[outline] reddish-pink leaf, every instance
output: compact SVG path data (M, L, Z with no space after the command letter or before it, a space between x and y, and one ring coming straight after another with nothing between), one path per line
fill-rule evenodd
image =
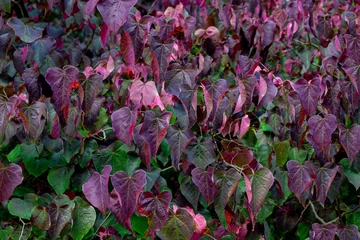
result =
M332 240L336 237L335 236L337 229L335 225L331 224L323 225L317 223L313 223L315 224L312 224L312 229L309 234L310 240Z
M105 23L112 32L116 33L119 31L120 27L124 25L128 18L128 14L129 14L131 8L136 4L137 0L104 0L99 3L98 2L97 8L99 11Z
M323 167L316 169L316 185L317 199L321 204L323 207L327 196L327 194L334 179L338 170L338 166L331 163L326 163Z
M307 115L312 115L312 114L316 109L318 104L318 100L321 94L321 90L320 86L321 80L318 78L314 78L308 82L308 81L304 79L300 79L296 81L293 85L295 90L298 94L300 98L302 107L305 109Z
M117 138L126 144L130 147L131 147L132 138L134 127L135 127L137 114L132 111L131 110L131 109L127 107L124 107L112 113L111 118L115 135Z
M149 81L145 83L144 83L140 80L135 80L129 89L130 95L130 99L136 104L141 104L147 106L151 105L159 96L158 92L156 88L155 83L154 81ZM160 106L158 106L162 109L164 109L163 103L159 102Z
M194 183L199 189L202 195L206 201L210 204L213 200L215 194L216 188L214 182L214 168L210 166L205 170L198 168L193 169L191 173L192 175L192 179Z
M252 103L252 99L254 90L257 83L257 78L253 75L249 75L244 78L237 78L238 85L239 83L240 92L237 103L235 109L234 114L239 112L243 110L245 113L249 109Z
M288 170L289 175L288 184L289 189L294 193L296 197L300 200L302 194L309 186L315 179L316 177L312 169L311 170L308 166L299 164L298 162L294 160L289 160L286 165Z
M124 60L125 64L129 67L133 67L135 63L135 57L134 46L131 38L128 32L124 31L124 32L122 36L120 46L120 50Z
M110 175L112 168L110 165L106 165L102 171L101 175L97 172L94 172L89 180L82 186L82 190L86 198L93 206L97 208L105 215L107 209L109 205L110 197L108 187L108 183Z
M1 167L0 165L0 203L10 198L15 188L22 183L23 179L23 176L21 167L15 164L11 163L6 167Z
M67 120L68 114L68 110L70 106L70 98L69 98L71 90L76 79L78 72L79 72L77 68L73 66L67 65L62 68L62 69L54 67L48 69L45 78L48 83L51 87L52 91L53 91L54 107L60 118L60 121L64 124Z
M360 150L360 137L359 139L360 133L360 125L356 125L356 124L353 125L348 129L342 124L339 125L340 135L340 142L342 146L345 150L348 156L348 158L350 162L351 165L355 158L355 157Z
M186 129L181 129L171 125L168 130L166 136L166 138L171 148L171 155L172 165L175 169L179 169L179 165L181 156L184 151L191 140L194 136L194 135L190 130Z
M262 27L263 34L262 35L262 47L264 48L273 43L274 39L276 25L273 21L269 20L263 24Z
M240 130L239 136L240 138L243 137L248 130L250 125L250 120L248 116L249 115L245 115L242 119L241 121Z
M107 47L106 46L107 41L109 36L110 36L110 31L106 24L103 24L102 28L101 26L100 37L100 43L103 48Z
M152 156L155 158L159 147L163 138L164 138L168 128L171 115L171 113L169 112L164 112L159 116L158 116L152 111L149 110L145 112L145 118L144 122L140 131L140 134L142 137L148 144L150 148Z
M132 232L132 229L130 221L130 217L132 216L136 209L139 194L146 183L146 175L145 171L141 170L136 170L132 176L128 176L125 172L121 171L117 172L111 177L111 181L115 191L115 198L113 193L111 202L110 209L120 224ZM118 207L114 207L114 200L118 201Z
M168 191L164 191L157 195L155 195L151 192L147 191L142 193L139 198L138 211L141 215L148 217L149 228L147 232L149 235L155 231L159 230L166 222L168 218L168 214L172 197L171 193Z
M88 20L93 14L97 4L98 4L99 0L91 0L87 1L86 5L85 5L83 13L84 13L84 16L83 16L85 20Z

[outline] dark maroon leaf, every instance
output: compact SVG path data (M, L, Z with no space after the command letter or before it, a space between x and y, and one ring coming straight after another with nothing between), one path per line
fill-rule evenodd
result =
M140 124L136 126L134 130L134 141L135 143L139 149L139 154L140 158L147 167L149 170L150 168L151 150L149 145L148 142L144 139L140 133L143 124Z
M108 187L108 183L110 175L112 168L110 165L106 165L100 175L98 172L94 172L89 180L82 186L82 190L86 198L93 206L97 208L105 215L107 209L109 205L110 197Z
M72 219L72 211L74 207L74 205L65 204L63 205L58 205L54 203L52 203L48 206L50 219L51 224L48 232L51 239L57 239L59 236L61 232L65 227Z
M123 27L129 34L131 37L135 52L135 59L137 62L142 55L144 49L145 43L150 26L151 22L153 19L153 17L148 15L142 17L140 21L137 20L135 15L131 14L130 13L127 21Z
M359 91L360 83L360 65L351 59L347 59L342 66L345 72L348 76L356 91L357 92Z
M359 36L354 36L349 34L345 34L344 37L346 40L347 55L351 58L358 64L360 64L360 40Z
M76 79L78 73L78 69L72 66L67 65L61 69L59 68L49 68L45 77L51 88L54 93L53 95L54 101L54 107L59 116L62 123L67 122L69 107L70 107L70 92Z
M19 113L24 125L25 132L30 138L35 140L39 137L43 130L45 125L45 121L46 120L42 119L46 114L44 114L45 110L46 110L46 106L44 103L40 102L34 102L34 103L28 106L23 106L19 109Z
M189 119L189 125L192 126L197 122L197 87L194 88L194 89L189 86L189 85L184 84L180 86L180 92L179 97L185 108Z
M317 169L315 173L316 173L316 183L317 199L321 204L324 208L324 204L329 190L338 170L338 166L336 164L335 166L331 163L327 163L322 167Z
M0 202L2 202L9 199L12 195L14 190L17 186L21 184L24 178L23 176L21 167L15 164L11 163L6 167L1 167L1 164L0 167L0 180L1 178L0 185Z
M160 69L160 78L161 82L164 81L165 74L167 70L168 66L168 60L169 56L172 51L173 45L174 45L174 41L170 40L164 43L159 39L155 37L152 46L152 50L153 50L158 61L158 62Z
M127 20L131 8L136 4L137 0L104 0L100 2L99 2L97 6L97 8L102 16L105 23L112 32L117 33L121 26L123 26Z
M335 238L336 230L337 230L336 226L332 224L324 225L323 225L315 223L313 224L312 225L312 229L309 234L310 240L332 240Z
M355 158L355 157L360 150L360 137L359 139L360 133L360 125L353 125L349 128L348 129L342 124L339 125L340 142L342 146L345 150L348 156L351 165Z
M56 42L54 38L47 36L46 36L37 40L30 44L30 46L34 53L34 58L39 65L41 66L45 64L47 57L50 53L51 51L54 47Z
M165 224L168 219L168 214L172 197L171 193L168 191L164 191L159 194L155 195L151 192L144 192L139 196L138 212L142 215L148 217L149 228L147 232L149 235L155 231L159 230Z
M268 104L274 99L278 92L278 90L274 84L269 78L265 78L265 79L261 77L260 79L260 83L263 81L264 81L264 83L260 85L259 93L262 97L259 96L259 101L258 106L259 108L264 107ZM261 93L263 94L260 94Z
M38 100L42 95L40 82L38 80L40 73L31 68L26 68L28 69L25 69L22 75L22 77L24 81L28 92L30 96L29 98L30 102L32 102Z
M175 169L179 169L179 165L182 153L184 152L188 144L190 143L191 139L193 139L194 135L190 130L185 129L181 129L171 125L168 130L166 136L166 138L170 146L172 151L171 152L172 165Z
M359 238L359 234L358 227L355 225L348 225L350 226L339 227L338 230L338 235L341 240L358 240Z
M212 84L208 82L205 89L204 90L204 95L207 112L207 115L206 120L210 121L211 122L213 121L220 102L228 89L228 84L226 80L224 79L219 79L214 83Z
M124 60L125 64L130 67L133 67L135 63L135 57L134 46L131 38L128 32L124 31L123 35L122 36L120 46L120 50Z
M197 167L204 169L206 169L207 166L215 161L215 146L211 138L204 138L202 139L192 140L187 147L187 153L188 161L193 164Z
M182 66L177 63L172 63L174 64L170 65L165 75L165 88L167 92L177 96L181 95L180 94L180 89L182 84L186 84L192 88L195 86L195 79L198 74L198 70L191 65L190 64L183 66Z
M9 46L10 43L11 45L11 34L9 33L5 33L0 36L0 58L2 59L6 56Z
M82 106L82 108L85 113L85 116L89 114L94 103L96 97L102 85L102 77L99 73L94 73L92 74L86 78L85 75L81 74L80 75L79 79L81 80L81 84L83 88L84 92L84 100Z
M336 122L336 118L333 114L329 114L322 118L321 116L317 115L312 117L308 120L308 124L310 131L311 136L314 142L321 148L327 148L331 142L331 136L332 134L335 130L337 126Z
M271 44L272 43L274 39L275 33L276 24L272 21L270 20L268 21L262 25L263 34L262 39L262 47L264 48Z
M214 204L215 210L219 217L219 219L223 226L227 226L226 220L225 217L225 208L231 196L235 191L241 178L241 175L233 168L232 168L217 177L216 182L216 186L217 190L214 197Z
M194 183L199 189L202 195L206 201L210 204L213 200L215 193L216 190L214 182L214 168L210 166L205 170L198 168L193 169L191 173L192 175L192 179Z
M111 202L110 209L120 224L132 232L131 222L130 224L130 218L133 214L136 209L139 194L146 183L146 175L145 171L141 170L136 170L132 176L128 176L125 172L121 171L117 172L111 177L111 181L115 191L115 194L112 194L111 198ZM118 202L119 207L114 207L114 200Z
M160 38L165 41L167 39L172 37L174 30L175 19L159 19L160 31Z
M39 206L32 208L31 217L31 224L36 227L40 230L43 231L47 231L50 227L50 218L49 213L47 208Z
M299 164L298 162L294 160L289 160L286 165L288 170L289 175L288 186L290 190L294 193L296 197L300 200L301 196L303 193L315 179L316 177L312 170L308 166Z
M165 137L169 124L171 113L169 112L164 112L159 116L158 116L152 111L149 110L145 112L145 119L143 124L142 125L140 132L141 137L147 142L150 148L152 156L155 158L159 147L163 138Z
M308 82L308 81L304 79L300 79L296 81L293 85L295 90L299 95L301 102L302 107L305 109L307 115L312 115L312 114L316 109L318 104L318 100L321 92L320 86L320 82L321 82L319 78L314 78Z
M200 196L200 192L198 188L194 183L192 180L191 176L185 175L186 176L182 176L180 182L179 180L180 185L180 189L181 193L191 205L195 211L197 211L199 198Z
M240 94L238 98L234 112L234 114L239 112L243 110L245 113L249 109L252 103L252 99L254 90L257 83L257 78L253 75L249 75L244 78L238 79L237 80L240 90Z
M130 147L131 146L132 138L133 131L136 123L136 115L131 109L127 107L124 107L112 113L111 118L115 135L117 138L126 144Z

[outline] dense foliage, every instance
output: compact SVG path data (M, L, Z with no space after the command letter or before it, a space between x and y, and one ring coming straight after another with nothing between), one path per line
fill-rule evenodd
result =
M165 240L208 239L359 239L360 215L359 199L360 175L360 3L355 0L159 0L155 1L119 0L1 0L0 47L0 239L161 239Z

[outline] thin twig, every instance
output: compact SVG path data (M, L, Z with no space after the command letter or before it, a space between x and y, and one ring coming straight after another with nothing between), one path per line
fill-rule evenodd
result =
M99 226L97 229L94 233L91 239L92 240L96 235L97 237L97 232L98 232L100 228L110 216L111 214L111 212L109 212L105 219L103 221Z
M310 204L311 201L309 201L307 205L305 207L301 213L300 218L299 216L299 220L301 220L304 213Z
M336 222L339 220L339 217L336 218L328 222L326 222L318 215L312 202L310 200L308 204L309 205L310 205L314 214L317 220L318 219L322 224L326 225Z
M23 224L21 232L19 239L20 240L21 240L22 236L23 236L24 230L26 223L20 218L19 218L21 223Z

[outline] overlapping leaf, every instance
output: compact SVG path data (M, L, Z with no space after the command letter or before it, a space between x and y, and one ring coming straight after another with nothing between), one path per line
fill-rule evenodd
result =
M302 194L309 186L315 179L316 177L312 169L305 165L302 165L298 163L298 162L294 160L289 160L286 165L288 170L289 175L289 179L288 184L290 190L294 193L296 197L300 200Z
M330 163L326 163L323 167L316 169L316 181L317 199L321 204L323 207L329 190L338 170L338 166L336 164L335 166Z
M7 23L15 32L16 35L19 36L21 40L27 43L29 43L33 42L37 39L41 38L43 29L39 28L34 28L24 24L22 21L15 17L10 19L9 19Z
M5 167L1 167L0 170L0 180L1 178L0 185L0 202L2 202L9 199L12 195L15 188L22 183L24 177L23 176L21 167L18 165L12 163Z
M216 189L214 181L214 169L213 167L209 167L205 170L201 169L202 168L197 168L193 169L191 173L192 175L192 179L194 183L199 189L202 195L206 201L210 204L213 200L216 190Z
M348 129L342 124L339 125L340 135L340 142L342 146L345 150L348 156L350 163L351 164L354 160L356 155L360 150L360 140L359 136L360 132L360 125L353 125L349 128Z
M126 144L130 147L131 146L133 131L135 126L136 120L136 113L134 113L131 109L127 107L122 107L124 108L119 109L112 113L111 118L115 135L117 138Z
M312 115L313 113L316 109L318 104L318 100L321 92L320 85L320 79L318 78L314 78L308 82L308 81L304 79L300 79L296 81L293 85L293 86L295 90L298 94L300 98L302 107L305 109L307 115Z

